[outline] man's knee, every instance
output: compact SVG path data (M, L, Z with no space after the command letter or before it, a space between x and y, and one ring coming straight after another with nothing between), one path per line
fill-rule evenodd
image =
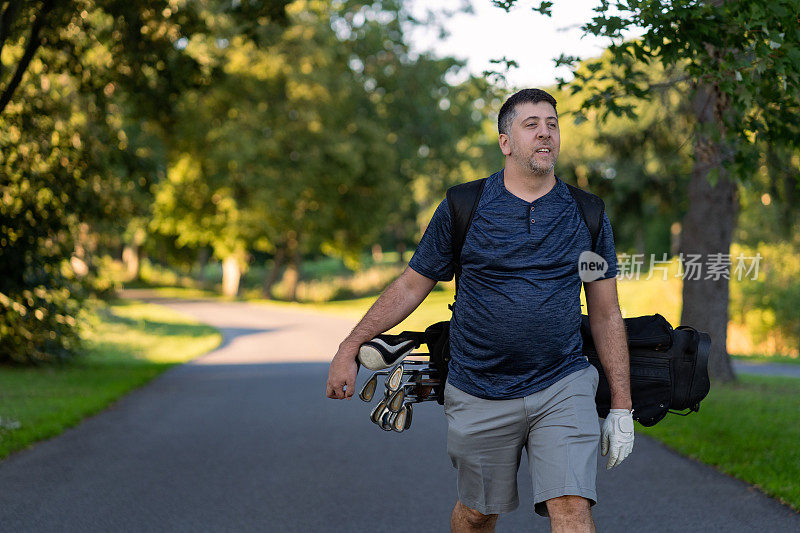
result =
M582 496L572 495L565 495L558 497L549 499L546 502L548 512L551 518L576 518L588 516L590 512L590 501Z
M493 514L485 515L476 510L468 507L459 501L456 504L457 511L461 518L472 528L482 528L494 524L497 520L499 514Z

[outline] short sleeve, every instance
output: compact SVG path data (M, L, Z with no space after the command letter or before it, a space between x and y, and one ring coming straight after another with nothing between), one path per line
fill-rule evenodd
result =
M427 278L439 281L450 281L454 275L450 210L446 197L437 207L409 263L409 267Z
M604 275L600 279L608 279L616 276L618 271L616 254L612 228L610 221L606 212L604 210L602 225L597 239L595 252L604 258L608 265L608 269Z

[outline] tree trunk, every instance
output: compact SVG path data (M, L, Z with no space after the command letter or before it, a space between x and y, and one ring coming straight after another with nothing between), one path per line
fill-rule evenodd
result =
M285 255L285 251L283 247L279 247L276 251L272 268L268 276L265 278L262 289L262 293L265 298L272 299L272 287L278 279L284 262Z
M300 263L301 262L298 243L295 239L289 239L287 246L287 254L289 258L289 263L285 273L284 277L288 290L288 297L290 301L297 301L297 286L299 281Z
M690 325L711 335L712 344L709 365L709 373L712 379L727 382L736 380L727 350L727 337L729 290L729 282L726 276L711 276L707 270L712 254L729 254L738 210L738 201L736 184L722 167L723 158L728 157L724 145L711 140L702 130L697 130L694 143L695 160L689 185L689 208L682 225L681 250L686 261L686 254L702 254L698 261L703 265L698 276L689 272L684 276L683 291L683 305L681 323ZM714 88L700 85L696 89L693 98L693 104L699 126L715 125L721 128L720 111L725 108ZM715 168L719 173L714 187L708 180L709 172Z
M140 246L135 242L125 244L122 254L122 259L125 271L125 279L130 282L139 279L140 258L139 255Z
M406 251L406 247L404 243L400 242L397 246L398 258L398 264L400 265L404 265L405 263L404 259L404 255Z
M237 296L239 288L239 284L241 276L241 268L239 258L234 254L233 254L226 257L223 262L223 273L222 288L224 296L233 297Z
M670 257L674 257L680 252L681 244L681 238L682 228L681 223L677 222L673 222L670 229Z
M90 272L94 271L94 265L93 256L96 250L96 242L90 231L88 223L79 223L78 230L74 238L74 250L70 262L73 270L78 277L84 277L88 276Z
M211 256L211 251L208 246L203 246L198 250L197 254L196 263L198 270L198 280L201 284L201 285L205 286L208 280L206 274L207 267Z
M371 252L373 263L377 264L381 262L383 258L383 253L381 245L378 243L374 243L371 248Z
M644 226L640 224L635 231L635 246L636 252L644 256L646 251L646 247ZM646 264L650 264L647 261L646 259Z

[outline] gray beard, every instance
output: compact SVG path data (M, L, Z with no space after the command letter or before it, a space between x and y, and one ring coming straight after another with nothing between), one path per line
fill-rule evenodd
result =
M544 166L537 163L534 158L531 158L526 161L526 167L530 170L532 174L537 175L547 175L553 170L555 165L555 161L548 166Z
M550 165L546 166L539 164L535 159L535 155L529 158L523 159L518 157L514 157L520 165L530 171L533 175L542 176L547 175L553 170L555 165L555 160Z
M530 171L533 175L542 176L547 175L553 171L556 160L546 167L537 163L535 159L535 154L525 160L517 155L512 157L523 167ZM511 143L512 153L515 152L517 148L512 138Z

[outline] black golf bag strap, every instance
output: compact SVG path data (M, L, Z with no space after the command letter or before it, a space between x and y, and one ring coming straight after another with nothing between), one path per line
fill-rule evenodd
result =
M593 252L596 248L597 241L602 224L604 211L604 202L600 197L571 185L566 184L571 194L576 201L584 221L588 228L591 236L592 250Z
M467 231L475 214L487 177L450 187L447 191L446 196L450 210L452 249L456 289L455 290L456 296L458 291L458 285L461 272L461 254Z

